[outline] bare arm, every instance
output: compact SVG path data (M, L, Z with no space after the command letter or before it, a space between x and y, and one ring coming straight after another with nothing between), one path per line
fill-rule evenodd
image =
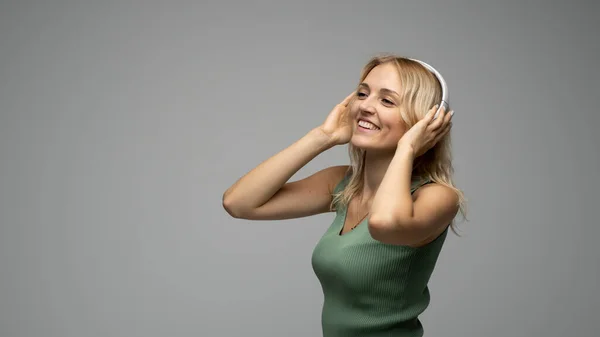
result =
M451 189L445 186L434 183L421 187L411 196L411 174L414 158L412 150L399 147L385 174L371 206L371 215L369 219L369 232L373 238L384 243L396 245L404 245L416 247L426 244L439 235L454 218L458 211L458 195Z
M437 237L453 220L459 209L459 197L454 190L441 184L434 183L418 188L411 196L411 182L413 166L415 158L430 149L445 135L450 131L452 113L442 109L438 119L434 121L433 117L438 107L433 107L427 115L404 134L400 140L393 158L376 193L371 208L371 216L369 220L369 229L371 236L375 239L388 244L406 245L416 247L426 244Z
M350 139L352 132L352 124L349 120L348 111L348 104L355 95L353 91L331 111L322 125L313 129L300 139L285 149L260 164L241 178L223 194L223 207L232 217L257 220L262 219L285 219L302 217L330 211L331 193L335 185L342 179L347 167L343 166L336 166L324 169L304 179L294 182L287 182L297 171L321 153L334 146L347 143Z
M299 181L287 182L297 171L321 153L335 145L331 138L316 128L288 147L260 164L242 177L223 194L223 206L232 217L256 220L270 220L296 218L322 213L328 211L333 188L341 179L347 168L346 166L336 166L327 168Z

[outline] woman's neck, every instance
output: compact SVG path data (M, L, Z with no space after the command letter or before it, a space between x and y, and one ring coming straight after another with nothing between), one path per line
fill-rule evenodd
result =
M381 153L367 152L365 154L365 162L363 174L364 181L362 195L364 199L368 200L372 199L377 191L394 156L394 152Z

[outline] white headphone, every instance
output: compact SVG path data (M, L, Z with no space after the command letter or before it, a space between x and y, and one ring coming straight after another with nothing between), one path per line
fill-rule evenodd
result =
M422 61L415 59L409 59L419 63L422 65L435 75L439 82L441 86L442 90L442 98L437 111L436 112L433 118L437 118L438 115L443 106L445 105L446 111L449 107L448 92L447 85L443 77L442 76L435 68L428 64Z

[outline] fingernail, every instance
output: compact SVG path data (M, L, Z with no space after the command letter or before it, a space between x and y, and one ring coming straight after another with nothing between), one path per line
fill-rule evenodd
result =
M453 109L451 112L450 110L450 114L452 117L454 113Z

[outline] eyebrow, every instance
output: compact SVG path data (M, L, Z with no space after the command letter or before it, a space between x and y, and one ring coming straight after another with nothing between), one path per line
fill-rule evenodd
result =
M381 88L380 91L386 94L393 95L397 95L395 96L400 97L400 95L396 92L390 89L385 88ZM359 87L364 87L368 89L370 89L370 88L365 82L359 84Z

